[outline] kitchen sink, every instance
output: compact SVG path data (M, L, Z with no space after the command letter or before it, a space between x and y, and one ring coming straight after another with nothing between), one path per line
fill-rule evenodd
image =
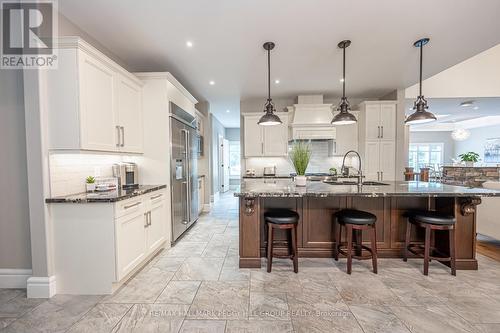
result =
M324 181L324 183L332 185L358 185L358 182L356 181ZM365 181L361 184L363 185L370 186L379 186L390 185L385 183L373 181Z

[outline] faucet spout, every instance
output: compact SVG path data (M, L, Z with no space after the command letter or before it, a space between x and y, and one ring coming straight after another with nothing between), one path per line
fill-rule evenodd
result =
M361 186L363 182L362 177L363 179L362 172L361 158L358 152L354 150L350 150L344 155L341 169L341 173L344 175L346 172L345 173L346 168L345 165L345 161L347 156L352 153L356 154L357 157L359 162L358 179L358 186Z

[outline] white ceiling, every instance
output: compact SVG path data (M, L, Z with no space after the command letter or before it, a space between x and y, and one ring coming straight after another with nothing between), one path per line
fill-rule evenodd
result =
M410 127L412 131L441 131L443 130L448 131L459 127L466 128L475 128L496 125L500 124L500 97L496 98L483 98L465 97L463 98L434 98L428 99L429 111L433 113L438 117L437 121L430 123L418 125L413 125ZM406 99L406 114L412 114L413 100ZM460 106L461 102L472 101L473 105L465 107Z
M379 97L395 89L408 87L417 81L418 53L411 44L418 38L426 36L432 38L425 50L424 76L428 77L493 46L500 43L500 0L471 1L467 0L360 0L356 1L334 0L258 0L246 1L224 0L157 1L117 0L59 0L59 9L67 17L122 59L133 71L171 71L199 101L209 100L212 111L226 127L239 127L239 100L266 96L266 56L262 43L270 39L278 44L272 56L272 80L279 78L281 83L272 87L273 96L292 96L301 93L323 93L339 96L341 91L341 52L335 47L341 39L352 39L352 45L347 50L347 93L353 97ZM193 48L186 48L186 40L193 41ZM214 80L216 85L209 85L209 80Z

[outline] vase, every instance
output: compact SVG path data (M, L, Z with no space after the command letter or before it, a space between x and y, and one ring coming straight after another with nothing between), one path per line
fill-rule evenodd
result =
M295 182L296 186L306 186L307 180L306 176L300 175L299 175L295 177Z
M466 167L473 167L474 166L474 162L470 161L466 161L465 164Z
M95 183L86 183L86 190L87 192L91 192L95 191L96 185Z

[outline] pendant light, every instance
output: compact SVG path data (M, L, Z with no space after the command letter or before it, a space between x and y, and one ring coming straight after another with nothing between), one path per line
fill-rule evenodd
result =
M345 57L345 50L351 43L350 39L339 42L338 47L343 49L343 75L342 79L343 87L343 91L341 101L338 106L337 111L341 111L335 115L331 122L334 125L344 125L356 123L357 121L356 117L350 112L350 106L345 95L345 62L346 64Z
M258 122L259 125L267 126L278 125L282 123L280 119L275 113L276 111L273 103L271 97L270 87L271 83L270 82L270 52L276 45L272 42L267 42L263 44L264 49L267 50L268 56L268 98L265 104L264 112L266 113L262 116Z
M413 46L420 48L420 61L419 84L419 95L414 103L413 109L415 112L407 117L405 121L406 124L420 124L429 122L437 120L436 116L432 113L427 111L428 107L427 102L422 93L422 78L423 56L423 46L429 42L429 38L424 38L415 42Z

